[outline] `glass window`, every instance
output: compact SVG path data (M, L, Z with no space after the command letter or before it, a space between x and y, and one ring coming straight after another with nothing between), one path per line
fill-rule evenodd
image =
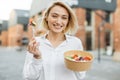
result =
M106 22L110 22L110 12L106 12L106 17L105 18Z
M86 18L87 26L90 26L91 24L91 9L86 9Z

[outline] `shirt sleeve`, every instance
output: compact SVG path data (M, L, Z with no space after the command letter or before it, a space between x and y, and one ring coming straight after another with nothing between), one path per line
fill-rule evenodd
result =
M37 80L38 78L42 78L39 80L43 80L43 77L42 79L43 76L43 72L44 72L43 70L43 66L42 61L43 63L42 59L35 59L31 53L27 52L25 61L23 71L23 78L26 80Z
M79 72L74 72L77 79L78 80L84 80L84 79L86 75L86 71L83 71Z

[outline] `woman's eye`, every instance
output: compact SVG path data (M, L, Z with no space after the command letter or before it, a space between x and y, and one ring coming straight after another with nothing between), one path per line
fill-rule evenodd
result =
M57 15L52 15L53 18L57 18Z
M62 19L67 20L69 18L67 17L62 17Z
M63 19L69 19L67 17L63 17Z

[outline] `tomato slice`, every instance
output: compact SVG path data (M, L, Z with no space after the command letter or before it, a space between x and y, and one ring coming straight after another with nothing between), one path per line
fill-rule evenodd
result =
M90 59L91 61L91 58L87 56L85 56L84 59L85 60L89 61Z

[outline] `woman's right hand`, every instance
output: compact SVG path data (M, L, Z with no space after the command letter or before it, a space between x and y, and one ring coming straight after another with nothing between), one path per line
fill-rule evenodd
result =
M33 57L37 59L40 59L41 58L41 54L38 48L39 44L40 43L36 42L36 41L33 37L32 40L31 39L28 45L28 50L32 55L33 53Z

